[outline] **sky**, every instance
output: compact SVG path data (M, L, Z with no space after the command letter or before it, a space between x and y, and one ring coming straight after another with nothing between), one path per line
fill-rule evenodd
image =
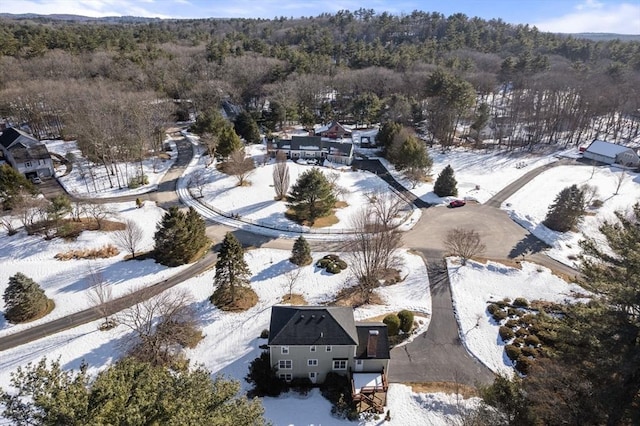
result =
M418 1L406 0L371 0L367 1L341 0L148 0L0 0L0 13L74 14L94 17L111 16L135 16L169 18L262 18L316 16L324 12L334 13L340 10L374 9L378 13L385 11L396 15L417 10L442 13L447 16L456 13L463 13L470 17L476 16L487 19L498 18L510 23L534 25L544 31L569 33L590 32L629 34L640 34L640 0L425 0Z

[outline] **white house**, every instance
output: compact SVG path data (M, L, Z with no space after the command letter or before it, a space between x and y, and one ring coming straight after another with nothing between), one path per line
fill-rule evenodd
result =
M0 136L0 148L6 161L13 167L28 178L39 177L51 177L54 173L53 161L45 145L30 135L20 130L13 128L9 128L4 130Z
M631 148L622 145L598 140L594 140L583 153L584 158L608 164L618 164L629 167L638 167L640 164L640 159L637 153Z
M323 139L319 136L294 136L290 139L277 139L267 144L267 150L271 157L275 157L277 152L281 151L285 153L289 159L295 161L299 159L324 161L325 159L331 162L348 165L352 164L354 152L353 143L349 142L332 141Z

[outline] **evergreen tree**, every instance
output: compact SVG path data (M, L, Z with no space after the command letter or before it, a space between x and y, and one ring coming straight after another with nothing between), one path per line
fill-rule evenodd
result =
M402 125L398 123L392 121L388 121L384 123L375 137L377 145L382 147L383 153L386 157L390 150L396 135L402 130Z
M249 285L250 277L251 273L244 258L244 251L240 243L232 233L228 232L225 236L218 254L218 258L215 269L215 277L214 282L216 289L212 297L213 302L225 300L227 294L230 303L234 303L239 292L238 290Z
M290 194L288 207L294 211L297 219L302 221L307 220L312 226L316 219L328 215L331 211L336 201L332 186L320 169L315 167L307 171L303 172L293 186Z
M543 224L550 229L560 232L567 232L574 228L581 220L585 213L585 193L575 184L570 187L564 188L556 197L554 203L550 206L546 217Z
M217 131L218 140L218 144L216 154L220 158L225 158L229 157L232 153L237 151L243 148L242 142L230 123L225 122L224 126Z
M24 322L38 317L46 313L49 303L49 299L45 296L44 292L38 284L30 278L19 272L9 278L9 284L4 293L3 298L5 305L5 316L8 321L16 323Z
M246 397L238 395L240 388L237 382L227 380L219 376L212 380L211 373L201 368L175 371L126 358L100 372L93 381L84 364L79 371L66 371L61 369L59 360L50 364L43 358L38 364L18 368L11 378L11 384L16 390L12 393L0 390L0 406L4 407L1 416L18 425L65 425L69 426L100 425L262 425L266 423L263 417L263 408L259 400L248 401Z
M296 239L292 251L292 255L290 259L291 262L299 266L303 266L311 264L312 260L311 253L311 249L306 239L301 235Z
M434 185L434 193L440 197L451 196L457 196L458 193L457 188L457 182L454 176L453 168L448 164L441 172L438 177Z
M246 140L249 144L256 144L260 142L260 132L257 124L255 120L251 114L243 110L236 118L234 125L236 133Z
M28 194L35 195L37 191L30 181L20 172L7 164L2 164L0 167L0 208L5 209L11 209L20 198Z
M161 221L157 226L157 230L155 234L155 258L160 263L169 266L177 266L194 261L195 254L198 254L208 242L205 232L205 225L203 220L191 206L187 215L174 206L164 215Z

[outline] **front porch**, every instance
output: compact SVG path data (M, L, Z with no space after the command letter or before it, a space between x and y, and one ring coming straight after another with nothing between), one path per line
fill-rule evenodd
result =
M359 413L363 412L372 411L383 414L386 403L386 396L388 388L388 382L384 370L379 373L352 373L351 377L352 395L353 400Z

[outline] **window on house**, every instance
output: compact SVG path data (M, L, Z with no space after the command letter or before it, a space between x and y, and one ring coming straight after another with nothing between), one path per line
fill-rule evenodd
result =
M333 360L333 370L346 370L347 368L347 360Z
M326 352L330 352L332 351L332 347L329 345L327 345L326 348Z
M25 167L30 168L32 167L32 163L30 162L25 162Z
M279 369L292 369L292 360L279 360Z
M316 359L308 359L308 366L317 366L318 364L318 360Z
M282 346L281 349L281 354L289 354L289 347L287 346Z
M316 346L310 346L310 352L316 352Z
M280 373L279 376L279 378L288 382L292 380L292 374L290 373Z

